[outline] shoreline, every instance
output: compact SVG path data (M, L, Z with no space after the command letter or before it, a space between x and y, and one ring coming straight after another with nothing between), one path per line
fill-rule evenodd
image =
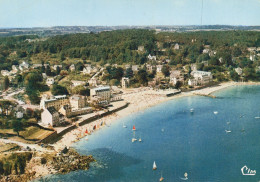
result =
M232 86L255 85L260 85L260 82L248 82L244 83L234 82L226 82L213 86L204 88L199 90L195 90L181 93L170 97L166 97L164 93L160 95L157 91L145 88L132 89L126 90L126 95L125 93L122 97L124 101L129 103L128 107L125 108L114 113L95 120L91 122L84 125L78 127L63 135L61 139L51 145L53 148L52 153L53 151L55 155L65 148L63 147L73 148L72 145L77 142L81 139L85 137L88 141L88 137L85 133L86 129L93 132L95 131L90 129L96 126L96 130L102 129L104 127L110 126L114 123L119 121L118 120L146 109L168 101L183 97L200 95L203 96L208 96L216 92L227 88ZM51 165L33 165L33 160L28 167L29 172L34 174L32 179L37 179L51 174L55 174L60 173ZM37 156L38 155L48 155L45 152L39 149ZM100 125L101 122L105 124ZM86 154L89 156L92 154ZM40 157L36 157L37 160Z
M125 108L110 115L101 118L87 124L81 126L65 134L60 140L53 144L54 148L57 150L61 150L65 146L69 147L82 138L86 137L86 140L88 140L87 136L85 133L86 130L94 132L92 129L95 125L97 130L103 127L109 126L113 124L117 120L126 117L131 114L133 114L146 109L170 100L183 97L198 95L200 94L206 96L210 95L216 92L221 90L232 86L255 85L260 85L260 82L225 82L218 85L204 88L203 89L185 92L180 93L180 94L169 97L163 96L164 95L159 95L153 90L140 88L135 90L135 92L131 92L133 90L127 90L131 93L125 93L122 97L125 101L129 103L128 107ZM100 123L105 123L105 125L101 126Z

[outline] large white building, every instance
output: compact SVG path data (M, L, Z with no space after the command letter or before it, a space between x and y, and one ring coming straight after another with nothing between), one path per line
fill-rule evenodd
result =
M41 114L42 123L45 125L51 126L55 126L59 125L60 119L59 114L55 108L53 107L47 107L49 108L44 108L43 112Z
M54 96L50 97L46 96L43 96L40 103L40 109L45 109L49 107L53 107L58 111L62 106L66 105L70 105L69 98L65 95L57 95L59 96Z
M91 101L97 100L98 104L108 104L110 102L111 96L111 90L109 86L102 86L98 87L90 89L90 97Z
M212 76L211 72L199 71L192 71L191 73L191 77L192 75L194 79L190 79L188 83L188 85L193 86L199 85L203 85L211 82L212 80Z

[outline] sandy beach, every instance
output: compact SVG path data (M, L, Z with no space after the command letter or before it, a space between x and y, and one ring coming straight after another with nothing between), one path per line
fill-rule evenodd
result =
M161 103L166 101L182 97L190 96L199 94L202 95L208 95L220 90L231 86L248 85L260 85L260 82L248 82L244 83L234 82L227 82L214 86L205 88L198 90L186 92L183 92L179 94L174 96L168 97L162 94L158 94L158 91L152 90L148 88L144 88L132 89L126 90L122 97L125 101L129 103L128 107L113 114L94 121L88 124L79 127L65 134L62 139L57 142L53 145L56 150L62 150L65 146L69 147L75 142L84 137L88 140L87 134L86 133L86 129L89 132L94 132L93 127L96 126L96 130L100 129L104 129L104 127L111 126L114 122L120 118L122 118L134 113L145 109Z

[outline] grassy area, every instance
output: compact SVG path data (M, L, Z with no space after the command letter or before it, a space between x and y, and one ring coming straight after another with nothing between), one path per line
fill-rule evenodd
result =
M14 129L0 129L0 134L12 134L16 135L17 133L12 130Z
M54 131L45 130L38 127L31 126L27 128L26 127L25 131L21 131L20 134L22 136L26 139L31 140L40 140L51 134Z
M10 151L18 150L20 147L16 144L10 143L8 144L4 143L0 143L0 153Z
M31 126L26 128L25 129L24 131L20 131L19 134L21 136L25 139L28 140L40 140L44 139L44 138L54 132L52 131L51 131L39 128L40 127ZM14 129L0 129L0 133L3 134L11 134L16 135L17 133L12 130Z

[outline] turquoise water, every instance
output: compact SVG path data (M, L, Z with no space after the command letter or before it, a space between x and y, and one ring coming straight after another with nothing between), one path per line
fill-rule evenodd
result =
M259 115L260 109L260 86L240 86L238 87L232 87L215 93L218 99L196 96L179 98L172 100L119 120L109 127L99 130L90 136L88 140L83 139L73 146L82 154L92 154L98 162L92 164L91 169L87 171L78 171L63 175L53 175L45 178L46 181L80 181L97 182L101 181L112 182L158 182L162 171L165 181L181 181L185 172L188 172L188 181L218 181L222 182L229 181L260 181L260 119L253 118ZM243 176L240 169L245 165L256 172L256 176ZM133 133L131 129L134 124L136 127L136 137L138 140L141 135L142 142L137 141L132 144L131 140ZM158 169L153 172L152 167L153 161L156 161ZM190 114L190 108L194 108L194 113ZM231 130L231 133L226 133L225 130ZM122 127L124 121L127 128ZM218 111L217 115L212 112Z

